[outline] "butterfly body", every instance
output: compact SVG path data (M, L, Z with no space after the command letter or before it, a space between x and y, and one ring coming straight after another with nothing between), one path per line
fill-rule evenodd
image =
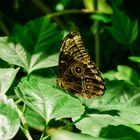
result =
M88 54L85 49L82 41L80 33L76 31L72 31L74 32L70 32L65 38L62 44L61 51L60 49L59 66L59 78L57 81L59 85L60 86L66 90L74 93L85 98L90 98L102 95L105 89L105 84L103 78L102 78L100 73L94 62L93 62Z

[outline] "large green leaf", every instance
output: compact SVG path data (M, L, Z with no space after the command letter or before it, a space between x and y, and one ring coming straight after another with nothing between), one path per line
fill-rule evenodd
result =
M140 88L133 87L130 85L122 81L112 81L114 82L110 82L107 86L107 89L104 96L94 99L87 100L83 99L82 98L82 102L86 105L89 110L87 110L87 113L84 118L75 125L83 132L81 133L84 133L89 134L93 136L97 136L99 135L101 130L109 125L113 125L115 126L122 125L126 125L126 126L134 124L140 124L140 98Z
M0 95L0 140L8 140L13 138L16 134L19 128L20 124L20 119L16 110L16 108L12 99L7 99L5 95Z
M16 75L19 69L18 67L17 69L11 68L0 68L0 95L1 95L5 94L13 82Z
M47 121L49 122L50 120L54 118L57 119L77 116L77 117L82 115L84 112L84 108L80 102L76 99L65 93L60 90L56 89L49 85L38 82L35 80L32 80L28 81L24 81L24 82L19 84L15 91L18 96L31 108L39 114Z
M38 69L46 68L50 67L55 66L58 64L58 51L60 47L60 39L62 38L62 34L58 31L55 24L51 23L48 17L44 15L44 17L29 22L24 26L18 25L16 26L12 37L8 39L11 40L9 41L8 42L6 37L0 39L0 58L9 63L12 64L22 67L29 73ZM9 42L13 41L14 43Z
M31 56L28 72L29 73L37 69L45 68L53 66L55 66L59 63L57 62L58 58L58 55L55 55L59 49L60 47L60 40L62 37L61 33L59 32L58 31L55 24L51 23L49 18L46 16L43 17L29 22L24 26L21 26L19 25L15 27L13 38L15 41L16 42L20 42L24 48L25 48L30 52Z

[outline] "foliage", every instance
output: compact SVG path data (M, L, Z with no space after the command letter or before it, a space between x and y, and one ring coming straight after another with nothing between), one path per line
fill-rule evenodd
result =
M8 15L3 9L0 12L1 19L0 22L1 32L0 43L0 139L6 140L11 139L45 140L50 139L54 140L58 139L87 140L93 139L98 140L131 140L140 139L140 87L140 76L138 72L140 68L139 64L140 62L139 40L138 39L139 35L138 16L135 11L129 9L123 0L110 0L107 2L104 0L96 1L92 0L88 1L66 1L62 0L50 2L40 1L30 1L26 2L16 0L14 6L11 12L12 16ZM63 33L67 33L73 29L77 28L81 32L84 43L87 48L89 53L99 67L106 82L106 89L103 96L92 99L87 99L69 94L68 91L64 91L56 84L58 73L58 62L59 52L63 38ZM17 13L21 14L21 8L26 18L20 15L19 19L15 18ZM6 15L9 24L4 24ZM43 11L39 13L38 8ZM6 2L1 2L2 6ZM30 16L31 9L33 11ZM136 8L132 6L131 9Z

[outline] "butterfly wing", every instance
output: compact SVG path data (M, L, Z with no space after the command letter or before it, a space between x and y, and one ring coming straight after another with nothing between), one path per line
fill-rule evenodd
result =
M86 98L90 98L102 95L105 89L105 86L103 78L102 78L100 73L94 62L93 62L88 54L85 49L82 41L80 33L76 31L72 32L70 32L65 38L62 44L61 50L60 51L59 64L59 68L60 72L58 82L59 85L66 90L73 92L81 96Z

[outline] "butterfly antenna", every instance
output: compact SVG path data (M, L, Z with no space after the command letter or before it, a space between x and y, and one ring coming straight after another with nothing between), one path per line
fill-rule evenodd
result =
M57 81L58 77L55 72L51 67L50 70L52 73L52 74L56 79L56 81ZM56 82L55 83L55 88L57 86L57 82Z
M52 68L50 68L50 72L51 71L53 76L56 78L58 78L56 74Z

